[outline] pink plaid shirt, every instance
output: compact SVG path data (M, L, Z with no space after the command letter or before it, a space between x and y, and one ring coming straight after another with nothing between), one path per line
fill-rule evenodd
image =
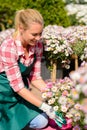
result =
M25 57L23 48L20 41L19 40L15 40L15 41L10 37L11 38L7 39L1 44L0 49L0 72L1 72L5 71L11 87L12 87L15 92L18 91L24 87L24 83L23 83L20 70L18 64L18 60L20 56L20 62L24 64L26 66L28 66L33 62L34 58L34 53L35 53L37 58L33 68L32 69L31 73L30 74L29 80L31 81L32 80L39 79L41 78L40 74L41 64L41 59L43 50L43 46L41 42L39 42L35 45L37 46L32 47L32 45L29 49L29 58L26 59Z

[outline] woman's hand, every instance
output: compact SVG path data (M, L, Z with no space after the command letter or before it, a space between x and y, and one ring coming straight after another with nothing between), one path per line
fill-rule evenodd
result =
M38 107L42 104L42 102L39 98L38 100L38 97L37 97L30 91L26 88L22 88L21 90L16 93L19 95L24 99L30 103Z
M39 108L47 114L51 119L55 119L56 117L55 112L52 107L47 104L43 102L41 106Z
M46 87L46 84L43 79L36 79L38 80L34 80L31 82L31 86L32 85L41 91L42 89Z

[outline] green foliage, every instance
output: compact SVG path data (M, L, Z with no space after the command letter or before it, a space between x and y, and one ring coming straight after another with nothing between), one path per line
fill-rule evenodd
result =
M14 18L15 12L16 11L23 8L24 2L24 0L19 0L21 1L18 0L14 1L8 0L4 0L4 3L3 0L0 0L0 30L3 30L4 29L13 27Z
M79 40L74 44L72 44L72 48L74 52L74 54L75 54L79 57L83 54L86 43L85 39L84 41Z
M14 18L15 12L16 11L20 9L28 8L32 8L37 9L41 13L43 17L45 22L45 26L49 25L50 24L55 24L66 27L70 25L70 22L68 17L67 14L66 10L64 8L65 6L63 1L61 0L28 0L30 1L26 0L18 0L14 1L10 0L4 0L4 3L3 0L0 0L0 30L5 29L3 28L8 28L13 27Z
M70 19L71 26L76 25L85 25L85 23L83 22L79 22L80 17L77 21L76 16L78 14L72 14L74 15L69 15L69 19Z
M44 18L45 22L45 24L46 26L50 24L55 24L66 27L70 25L70 24L67 14L66 10L63 8L65 7L64 3L60 0L52 0L48 1L46 0L42 0L42 1L41 5L40 10ZM39 2L41 1L39 0L38 0ZM44 8L41 8L42 7Z
M75 4L87 4L87 1L85 0L64 0L66 4L74 3Z

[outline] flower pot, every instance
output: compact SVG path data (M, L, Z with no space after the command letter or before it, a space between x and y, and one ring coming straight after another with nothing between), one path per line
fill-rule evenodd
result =
M75 54L74 54L70 57L75 60L75 70L79 69L78 68L78 56Z

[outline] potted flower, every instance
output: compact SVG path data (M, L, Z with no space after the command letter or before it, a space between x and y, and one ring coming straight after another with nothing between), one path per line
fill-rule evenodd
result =
M68 43L66 39L63 39L62 33L64 29L62 26L53 25L49 25L45 27L42 34L42 37L44 45L45 56L48 58L46 59L50 61L49 63L50 69L52 73L51 72L51 77L52 81L55 81L56 79L56 70L58 61L60 61L58 62L64 65L64 67L70 68L69 67L69 62L70 64L69 59L70 55L73 53L71 48Z
M86 64L83 68L83 66L80 67L76 70L70 73L70 77L66 77L63 79L59 79L55 82L50 81L52 80L47 80L46 83L47 83L47 87L42 90L42 97L44 101L53 107L54 111L59 113L59 116L64 118L67 119L71 119L72 126L73 126L72 130L77 130L75 129L82 130L86 130L87 128L87 62ZM62 123L58 125L60 128L65 129L65 128Z
M86 53L87 39L87 33L86 29L87 31L87 26L72 26L65 28L62 33L63 39L66 39L68 43L69 43L72 50L73 50L73 54L71 56L72 59L75 59L75 71L78 67L78 60L79 58L82 62L85 58L86 60L87 55L86 57Z

